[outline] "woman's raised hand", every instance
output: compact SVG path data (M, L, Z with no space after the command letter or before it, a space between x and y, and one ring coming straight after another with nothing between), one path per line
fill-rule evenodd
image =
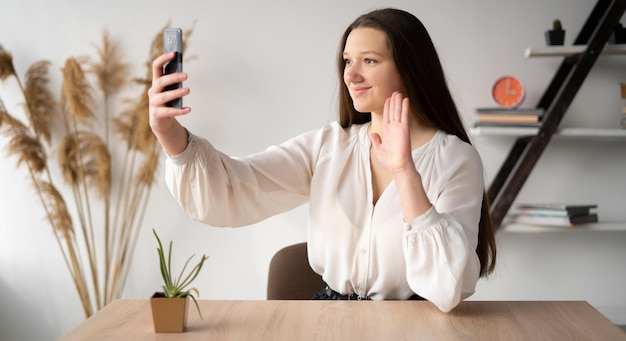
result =
M166 103L177 98L183 97L189 94L189 88L184 87L166 91L164 91L165 87L172 84L185 81L187 78L187 74L182 72L163 75L163 67L166 62L172 60L175 56L174 52L161 55L152 62L152 83L151 87L148 91L149 103L149 121L151 129L163 147L165 152L171 155L179 153L185 149L187 144L187 131L178 122L175 117L187 114L192 110L188 107L176 108L166 106Z
M189 88L184 87L168 91L164 91L165 87L172 84L185 81L188 75L182 72L163 75L163 65L174 58L174 52L161 55L152 62L152 87L148 90L149 104L150 124L153 130L165 133L171 124L174 117L186 114L190 112L190 107L184 107L180 109L168 107L165 104L171 100L186 96L189 92Z
M408 166L414 167L411 154L411 145L409 125L409 99L404 97L400 92L394 92L385 102L383 115L381 135L375 133L371 135L371 139L375 154L379 162L384 166L386 170L393 173L406 170Z

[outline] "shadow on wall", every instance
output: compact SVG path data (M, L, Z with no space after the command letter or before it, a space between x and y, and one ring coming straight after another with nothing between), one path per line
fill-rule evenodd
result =
M47 322L41 311L37 311L31 308L37 305L29 304L22 296L29 293L18 293L6 283L4 279L0 277L0 291L2 294L2 299L0 302L0 340L51 340L60 337L61 330L57 328Z

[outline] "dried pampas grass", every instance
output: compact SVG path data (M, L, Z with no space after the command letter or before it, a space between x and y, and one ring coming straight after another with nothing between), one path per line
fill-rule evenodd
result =
M92 89L90 84L86 80L85 74L77 58L67 58L65 65L62 69L63 81L61 96L61 106L73 119L84 125L88 125L90 120L94 118L93 107Z
M48 76L50 63L49 61L39 61L31 65L26 74L26 79L24 92L26 103L28 107L27 113L30 115L29 119L33 125L33 129L45 142L49 144L51 139L50 126L54 118L58 116L57 104L53 96L47 87L49 80Z
M107 98L116 94L127 85L128 81L127 75L129 68L128 64L122 62L121 54L118 48L110 38L108 31L105 30L102 35L101 47L96 46L99 58L99 62L93 62L89 64L91 73L95 75L104 97Z
M0 128L2 128L3 121L6 115L8 115L8 114L4 105L3 101L0 98Z
M108 148L100 136L92 132L84 131L66 135L62 140L58 148L58 162L62 170L63 177L67 183L73 186L82 185L86 180L97 191L102 198L106 199L110 197L111 177L110 171L111 167L111 159Z
M40 141L32 135L31 130L18 121L13 119L7 119L8 122L11 127L8 134L10 137L9 143L7 149L8 155L16 155L18 158L17 165L19 166L23 163L27 164L30 170L36 173L43 171L46 167L47 161L47 157L43 147Z
M151 188L154 184L159 162L160 148L149 126L147 91L151 84L151 63L162 51L162 29L154 38L150 46L148 61L144 64L147 77L131 81L128 75L130 68L122 59L122 55L106 30L102 35L101 45L97 49L98 60L69 57L61 69L62 84L58 103L48 89L50 61L35 62L27 71L24 87L14 69L11 55L0 46L0 81L14 76L23 94L25 115L29 124L25 124L9 114L0 98L0 132L8 137L7 154L17 157L17 165L27 165L32 180L78 293L86 318L114 299L121 297L147 205ZM63 180L72 195L74 216L70 215L66 200L51 175L48 157L54 137L53 123L61 118L64 134L58 140L58 145L51 151L56 153ZM126 87L140 85L139 96L133 100L123 99L127 107L115 113L111 104ZM120 163L111 153L113 141L121 142L125 146ZM94 193L101 205L104 219L94 220ZM104 130L94 122L98 116L104 117L105 126ZM191 34L189 29L184 35L186 43ZM111 175L115 172L117 180L114 187ZM114 129L109 132L109 121ZM96 100L103 106L95 106ZM102 241L104 245L96 247Z
M73 227L72 220L64 200L62 196L55 187L50 182L43 180L39 180L34 183L37 191L41 193L46 206L51 208L50 212L52 223L54 230L59 237L66 238L73 235Z
M159 158L160 152L154 152L149 154L142 166L138 172L136 178L135 178L137 183L143 185L147 187L152 186L155 180L155 176L158 165Z
M12 58L11 54L7 51L0 44L0 81L3 81L10 77L15 75L15 70L13 65Z

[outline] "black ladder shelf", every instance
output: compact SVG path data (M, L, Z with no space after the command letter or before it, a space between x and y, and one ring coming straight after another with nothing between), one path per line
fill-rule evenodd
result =
M550 140L583 82L593 66L614 29L626 10L626 0L599 0L591 12L579 34L574 41L574 45L586 45L586 49L581 53L565 57L536 107L544 109L543 122L536 135L518 137L512 147L490 186L487 192L491 205L491 214L495 227L499 228L504 218L522 187Z

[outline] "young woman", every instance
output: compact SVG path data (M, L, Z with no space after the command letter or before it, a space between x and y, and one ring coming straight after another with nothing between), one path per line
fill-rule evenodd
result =
M316 295L315 299L427 299L446 312L473 293L479 277L490 273L495 265L495 240L485 195L482 164L479 155L471 145L448 88L438 56L426 29L416 17L398 9L381 9L362 15L348 27L342 38L338 56L339 78L345 85L340 92L339 121L295 137L282 144L243 158L230 157L216 150L208 141L189 132L174 117L190 113L190 108L167 108L164 103L189 94L189 88L165 91L166 85L186 80L186 73L162 75L162 66L174 55L164 54L153 62L153 84L149 91L151 127L166 153L166 181L172 193L186 212L195 219L213 226L241 226L257 222L309 202L308 245L310 266L323 277L329 288Z

